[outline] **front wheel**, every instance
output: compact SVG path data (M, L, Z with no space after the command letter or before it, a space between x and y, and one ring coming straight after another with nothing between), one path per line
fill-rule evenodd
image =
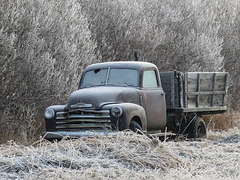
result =
M206 136L206 127L205 123L201 117L195 117L191 123L188 128L187 135L188 133L188 138L205 138Z
M129 129L133 131L133 132L137 132L137 133L141 134L142 128L137 122L133 121L131 121L129 127Z

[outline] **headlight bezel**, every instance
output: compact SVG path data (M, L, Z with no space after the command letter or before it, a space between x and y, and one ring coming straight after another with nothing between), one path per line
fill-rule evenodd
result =
M121 117L121 116L123 112L122 108L119 106L115 106L111 108L111 112L112 116L117 117L117 118Z
M51 108L47 108L44 113L45 120L46 119L53 119L55 116L55 111Z

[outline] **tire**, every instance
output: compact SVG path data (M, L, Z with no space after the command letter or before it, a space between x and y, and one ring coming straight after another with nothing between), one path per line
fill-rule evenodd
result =
M135 121L131 121L129 126L130 127L128 128L134 132L139 133L137 134L142 134L141 131L142 131L142 127L136 122Z
M187 132L186 133L188 138L195 138L193 139L200 138L205 138L206 136L206 127L205 123L201 117L195 117L187 129Z

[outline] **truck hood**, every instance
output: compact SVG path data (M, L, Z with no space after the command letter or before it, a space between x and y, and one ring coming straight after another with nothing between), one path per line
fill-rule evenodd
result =
M94 108L99 109L105 104L112 103L119 103L126 102L130 103L139 104L139 93L138 89L127 87L93 87L89 88L79 89L71 94L68 100L68 103L66 107L67 110L70 110L72 105L79 103L88 104L92 104L93 109Z

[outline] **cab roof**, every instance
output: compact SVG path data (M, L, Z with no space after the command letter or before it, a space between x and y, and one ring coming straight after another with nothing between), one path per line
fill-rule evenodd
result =
M153 64L148 62L134 61L116 61L114 62L108 62L93 64L86 67L84 71L87 71L95 69L114 68L128 68L132 69L141 70L147 68L158 68Z

